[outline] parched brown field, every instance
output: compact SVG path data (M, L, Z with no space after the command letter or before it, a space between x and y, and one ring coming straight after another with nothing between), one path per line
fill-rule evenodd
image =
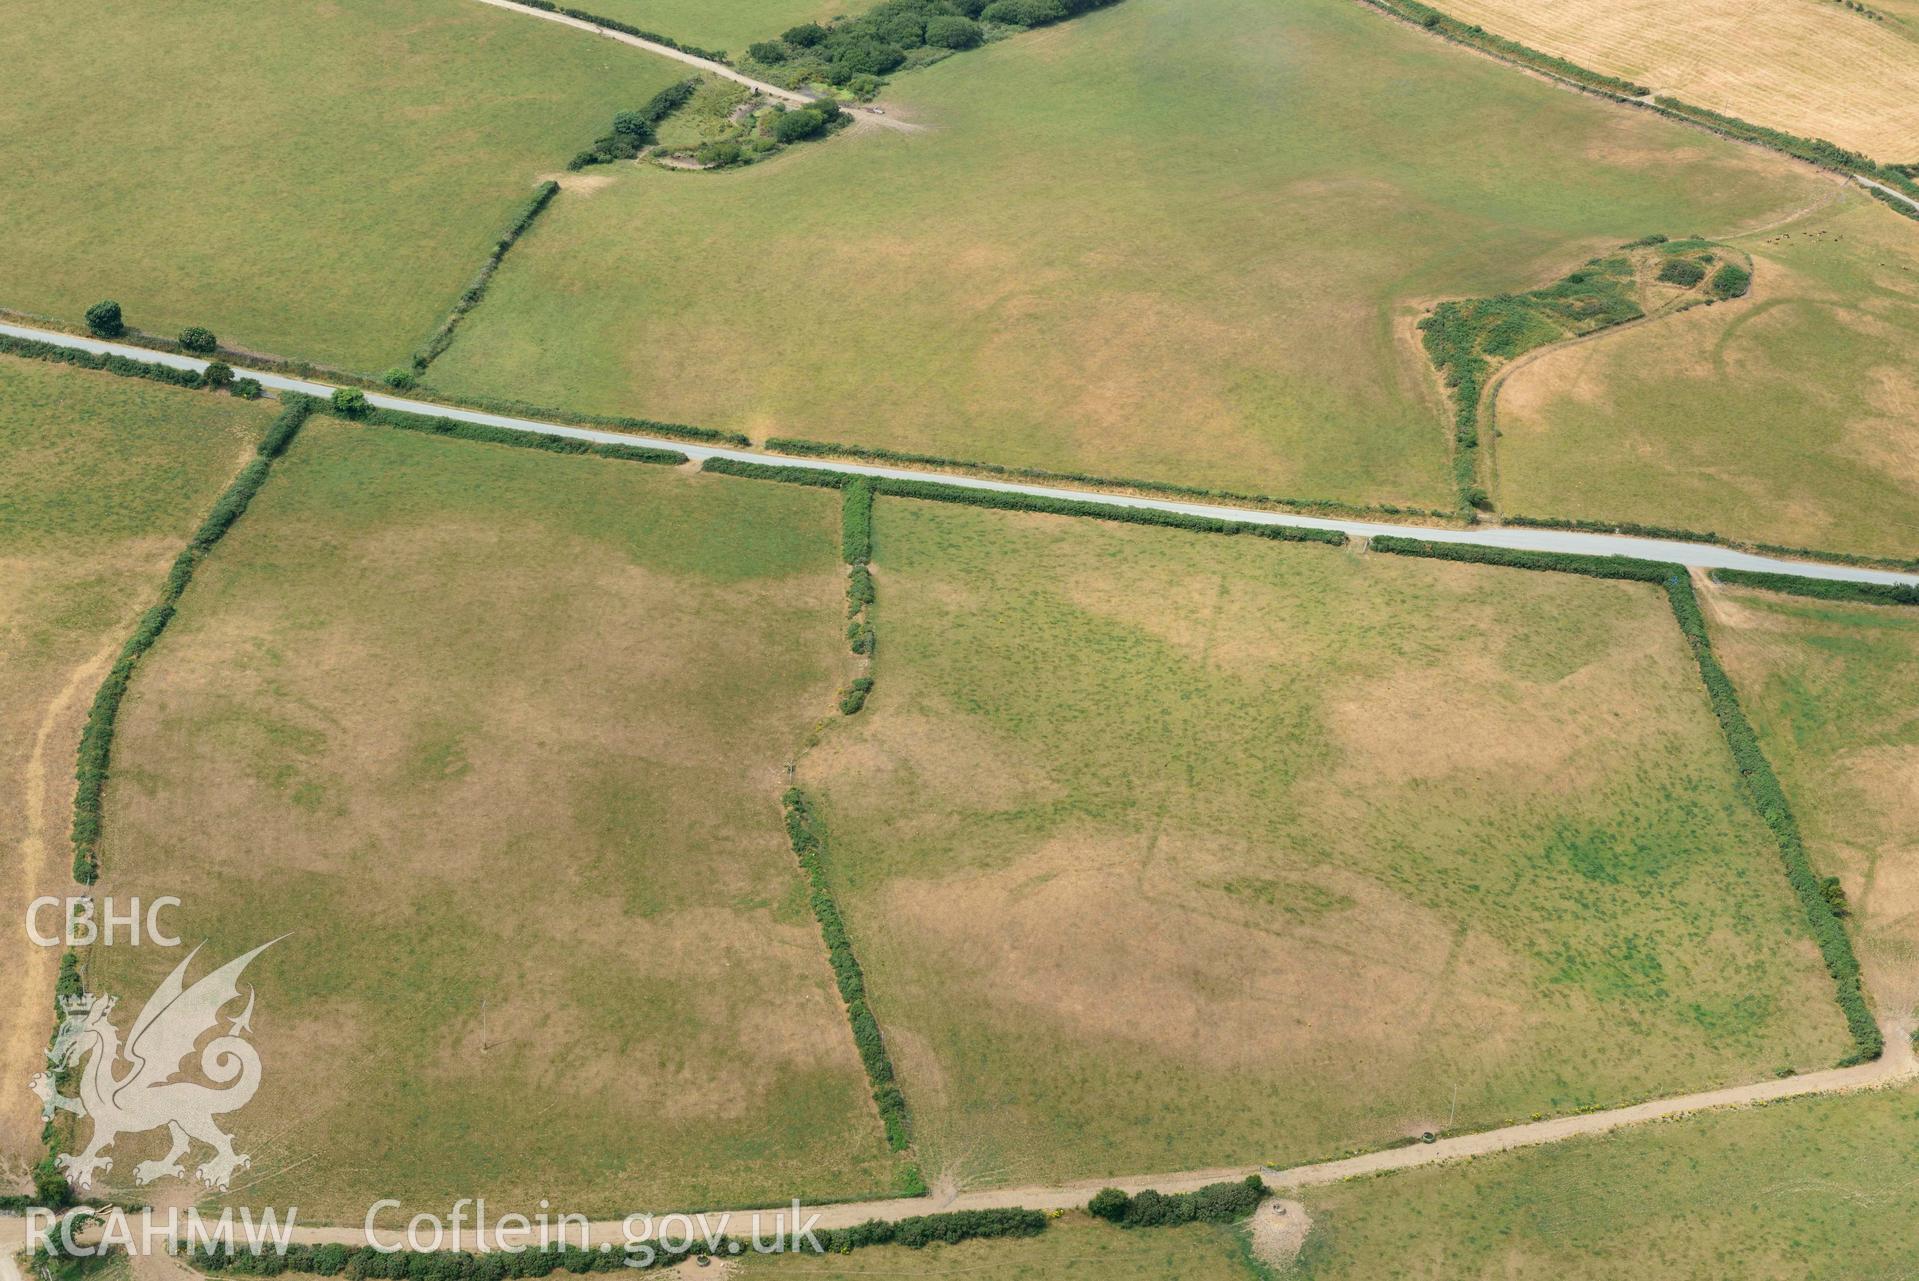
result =
M1661 94L1798 134L1825 138L1891 163L1919 161L1919 17L1876 22L1829 0L1690 0L1676 5L1655 0L1444 0L1443 10L1498 34L1600 71L1626 77Z
M1735 773L1663 594L1648 586L884 500L877 512L877 686L864 714L800 764L829 826L829 864L909 1099L927 1172L974 1185L1312 1158L1456 1125L1476 1128L1831 1062L1845 1052L1839 1019L1768 835L1737 792Z
M66 895L71 887L69 842L75 753L84 714L115 652L203 513L249 452L271 409L202 393L0 356L0 547L0 912L0 972L9 980L10 998L0 1009L0 1191L10 1191L42 1153L39 1108L24 1085L41 1066L48 1034L57 951L31 946L21 925L27 904L43 894ZM49 913L40 925L56 928Z
M831 494L346 425L311 421L251 508L202 568L123 706L107 803L103 891L180 896L181 934L221 960L286 934L247 974L260 999L253 1027L266 1074L259 1097L234 1119L254 1166L235 1196L303 1208L303 1218L358 1223L376 1195L442 1208L463 1195L530 1212L541 1199L587 1214L885 1192L894 1173L781 821L781 770L844 679L836 497ZM180 958L159 948L95 950L91 988L139 998ZM112 1173L123 1179L141 1152L126 1151Z
M1816 870L1841 877L1857 923L1859 953L1871 992L1883 1013L1906 1017L1919 1007L1919 609L1825 603L1717 585L1706 598L1715 645L1794 804Z

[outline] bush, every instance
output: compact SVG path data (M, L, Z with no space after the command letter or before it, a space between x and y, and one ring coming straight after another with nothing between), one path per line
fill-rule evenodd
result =
M861 74L886 75L901 66L905 60L905 52L897 46L872 39L852 41L833 50L833 70L845 76Z
M1068 15L1060 0L993 0L980 14L982 20L1011 25L1029 27L1043 25L1061 20Z
M710 168L722 168L737 164L742 160L744 153L739 143L727 141L706 142L697 148L694 154L696 160L703 166Z
M365 393L357 388L336 388L331 395L330 402L334 412L346 417L355 418L363 416L370 407Z
M180 332L178 339L180 346L186 351L198 354L210 354L217 350L217 338L211 330L198 326L190 326Z
M613 133L634 139L641 144L652 142L654 135L653 125L644 112L638 111L625 111L614 114L612 124Z
M381 377L381 381L390 388L397 390L410 390L418 383L414 371L406 367L393 367L384 372Z
M85 322L90 332L99 337L114 338L124 334L125 327L121 308L117 301L105 300L92 305L85 312Z
M1170 1226L1198 1222L1233 1223L1253 1213L1269 1192L1259 1175L1249 1175L1244 1180L1213 1183L1189 1193L1166 1195L1150 1189L1130 1196L1115 1188L1103 1189L1091 1199L1088 1209L1093 1215L1127 1228Z
M750 58L765 65L776 65L786 62L788 58L786 45L776 41L764 41L750 44L747 51Z
M202 374L203 385L210 389L217 390L229 387L235 379L232 368L223 361L210 361Z
M780 143L788 144L819 136L825 129L825 120L821 113L809 108L783 112L774 119L772 126L773 137Z
M863 709L874 683L871 677L862 676L854 679L850 686L842 693L839 703L839 709L842 714L849 717L859 714Z
M1705 267L1696 261L1688 258L1672 258L1665 262L1657 274L1657 279L1662 282L1689 288L1697 285L1706 275Z
M63 1209L73 1204L72 1190L67 1180L59 1171L53 1157L49 1155L36 1164L32 1172L35 1204L43 1208L54 1210Z
M257 379L242 377L236 379L229 390L233 396L247 400L253 400L261 398L263 391L262 385Z
M781 38L785 44L800 48L811 48L821 44L828 38L828 31L818 23L808 22L790 28L783 33Z
M1721 299L1729 299L1743 296L1748 290L1750 283L1750 274L1747 270L1729 263L1721 266L1713 275L1709 288L1714 296Z
M971 49L981 43L983 32L977 23L966 17L955 15L938 15L929 19L926 25L924 39L927 46L957 50Z

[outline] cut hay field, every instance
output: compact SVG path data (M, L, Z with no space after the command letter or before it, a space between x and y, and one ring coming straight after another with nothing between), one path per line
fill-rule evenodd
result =
M1849 192L1839 202L1763 234L1731 242L1754 258L1753 283L1747 297L1547 352L1511 373L1496 400L1501 505L1508 512L1673 525L1778 544L1910 557L1919 546L1919 382L1913 366L1919 347L1919 247L1913 224L1860 193Z
M1314 1223L1291 1277L1303 1281L1451 1281L1463 1277L1550 1277L1581 1281L1628 1276L1741 1278L1745 1281L1853 1281L1910 1276L1919 1262L1911 1225L1919 1205L1910 1152L1919 1138L1919 1093L1909 1087L1830 1098L1797 1100L1616 1132L1612 1135L1336 1185L1305 1195Z
M131 324L169 337L186 325L208 325L231 344L373 372L401 362L439 321L537 181L606 128L613 112L637 105L685 71L677 64L467 0L333 0L325 4L257 4L231 0L105 6L50 0L15 0L0 28L0 64L8 68L9 91L0 97L0 306L75 321L97 299L119 299Z
M1661 94L1802 136L1825 138L1889 164L1919 161L1919 100L1912 92L1919 70L1919 11L1878 22L1832 0L1691 0L1679 6L1651 0L1444 0L1441 8L1464 21L1596 70L1628 78ZM1872 4L1883 13L1894 7Z
M781 769L842 681L837 501L832 495L314 420L198 576L123 707L106 810L103 892L182 897L181 932L223 959L287 933L250 971L265 1085L238 1123L239 1147L255 1156L242 1197L356 1224L376 1191L417 1209L483 1193L501 1212L552 1204L587 1214L887 1192L894 1172L780 819ZM150 948L95 953L92 991L144 993L178 955Z
M0 1194L10 1192L41 1155L39 1105L23 1086L40 1067L49 1032L57 952L29 945L23 925L27 904L42 894L67 895L71 886L69 835L76 747L87 706L133 621L156 597L167 568L214 499L249 454L271 410L221 396L0 356L0 568L0 857L0 968L13 992L0 1014Z
M744 56L749 44L774 38L793 26L810 21L825 23L838 16L855 16L872 7L873 0L721 0L595 0L590 4L569 5L709 50L727 52L735 61Z
M1868 986L1882 1012L1909 1016L1919 1005L1919 610L1825 603L1716 586L1708 602L1714 643L1790 796L1816 870L1840 878L1851 905Z
M1043 1234L1034 1238L974 1241L915 1249L893 1246L863 1248L841 1259L792 1254L748 1257L728 1274L744 1281L854 1281L864 1278L923 1278L982 1277L997 1281L1056 1281L1059 1277L1095 1281L1254 1281L1259 1276L1246 1261L1246 1252L1236 1229L1208 1224L1138 1231L1123 1230L1080 1214L1071 1214L1051 1223Z
M1425 302L1533 286L1598 251L1652 231L1716 233L1773 219L1816 198L1827 183L1801 166L1546 85L1341 0L1131 0L898 78L883 105L922 132L863 129L737 172L689 174L630 167L585 199L564 198L518 247L432 377L441 387L724 427L1118 477L1138 476L1255 492L1452 507L1445 412L1411 326Z
M1447 1128L1478 1128L1831 1063L1846 1052L1841 1022L1769 837L1739 795L1730 758L1662 593L1649 586L883 500L877 512L877 686L864 714L800 764L829 826L830 866L916 1121L926 1171L975 1185L1314 1159Z

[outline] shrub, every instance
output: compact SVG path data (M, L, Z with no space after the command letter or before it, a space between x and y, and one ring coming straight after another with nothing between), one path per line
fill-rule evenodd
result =
M198 354L210 354L217 350L217 338L211 330L198 326L191 326L181 330L177 340L184 350Z
M863 709L874 683L871 677L862 676L854 679L850 686L842 693L839 703L839 711L848 717L859 714Z
M381 381L390 388L397 390L407 390L413 388L417 382L416 374L410 368L396 366L385 371L381 377Z
M765 65L776 65L786 62L788 57L786 45L776 41L763 41L750 44L747 51L750 58Z
M971 49L981 43L982 31L979 25L969 18L957 15L938 15L929 19L926 25L924 38L927 45L932 47L959 50Z
M1705 267L1696 261L1688 258L1672 258L1665 262L1657 274L1657 279L1662 282L1690 288L1696 285L1705 278L1706 272Z
M810 48L821 44L827 39L828 33L826 29L817 23L809 22L790 28L783 33L781 38L786 44L799 48Z
M1825 876L1820 883L1821 895L1836 918L1845 919L1851 915L1849 903L1842 884L1837 876Z
M783 112L774 119L772 127L773 136L778 142L789 144L817 136L824 131L825 121L822 114L810 108Z
M90 332L99 337L112 338L121 336L126 331L121 308L117 301L104 300L89 307L84 314L85 322Z
M703 144L695 150L695 158L701 165L711 168L722 168L739 163L743 156L743 151L739 143L728 141L716 141Z
M256 379L244 377L236 378L229 390L231 394L239 398L249 400L259 399L263 393L262 384Z
M643 144L653 141L654 132L653 124L642 111L621 111L613 117L612 128L614 133L632 138Z
M1061 20L1067 16L1066 8L1057 0L993 0L980 14L982 20L1011 25L1029 27L1043 25Z
M343 416L355 418L363 416L369 410L369 403L364 392L357 388L336 388L331 395L330 402L334 412Z
M230 386L235 378L232 368L223 361L210 361L202 374L203 385L214 390L219 390Z
M1709 288L1714 296L1721 299L1729 299L1743 296L1748 290L1751 278L1749 271L1729 263L1721 266L1713 275Z
M36 1164L33 1170L33 1181L35 1204L43 1208L55 1210L63 1209L73 1204L72 1190L66 1178L60 1173L53 1157L49 1155Z
M1165 1194L1149 1189L1130 1196L1115 1188L1102 1189L1088 1204L1089 1213L1127 1228L1170 1226L1198 1222L1233 1223L1251 1214L1269 1193L1261 1177L1252 1174L1242 1180L1213 1183L1189 1193Z
M886 75L901 66L905 60L904 51L897 46L872 39L852 41L833 50L833 69L846 76L859 74Z
M1919 587L1840 580L1814 579L1793 575L1722 569L1711 572L1716 581L1816 599L1888 605L1919 605Z

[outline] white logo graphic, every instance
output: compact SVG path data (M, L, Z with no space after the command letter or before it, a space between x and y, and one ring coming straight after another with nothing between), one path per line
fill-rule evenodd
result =
M74 1067L91 1054L82 1072L77 1099L58 1094L52 1075L41 1072L31 1083L48 1120L61 1110L92 1119L94 1129L86 1150L80 1156L60 1155L56 1163L77 1190L90 1187L95 1172L111 1170L112 1159L101 1155L119 1136L167 1128L172 1145L164 1160L141 1162L135 1169L136 1182L143 1185L165 1176L186 1177L181 1161L196 1140L214 1149L214 1156L196 1169L197 1178L211 1189L227 1190L235 1171L250 1165L250 1157L235 1153L231 1139L213 1119L246 1106L260 1086L261 1066L257 1051L241 1034L250 1032L255 996L249 987L245 1010L198 1052L199 1072L215 1086L177 1078L187 1067L202 1036L218 1027L223 1007L240 998L239 977L250 962L273 943L268 942L186 987L184 977L198 947L170 973L141 1011L124 1045L110 1017L117 1005L116 997L62 998L64 1018L48 1055L56 1071Z

